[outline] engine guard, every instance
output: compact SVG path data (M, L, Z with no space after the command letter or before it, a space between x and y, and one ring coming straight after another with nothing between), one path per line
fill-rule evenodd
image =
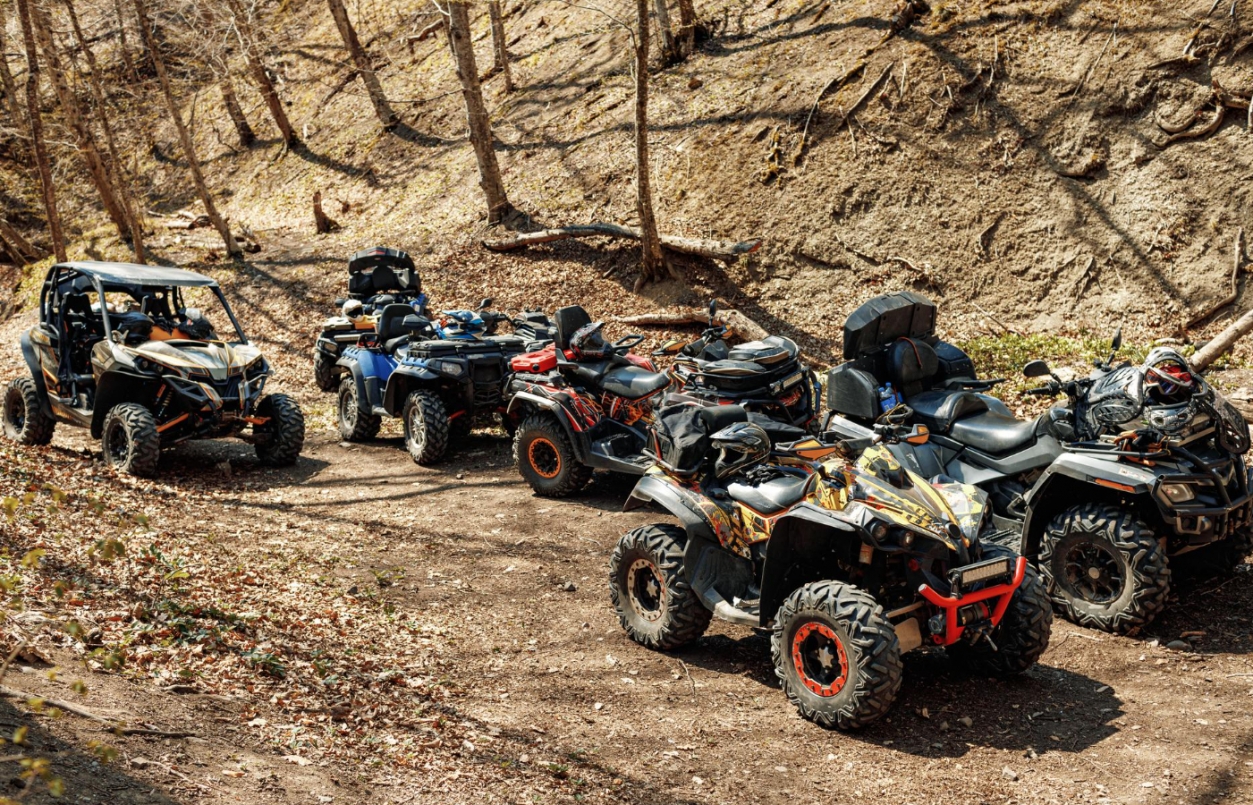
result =
M952 645L960 640L966 627L959 622L959 610L964 607L993 599L997 599L990 616L991 625L994 629L1001 621L1014 593L1023 581L1027 564L1027 558L1020 556L1017 561L1011 581L956 596L945 596L927 584L920 585L919 594L930 603L944 611L945 627L943 634L932 636L932 642L938 645Z

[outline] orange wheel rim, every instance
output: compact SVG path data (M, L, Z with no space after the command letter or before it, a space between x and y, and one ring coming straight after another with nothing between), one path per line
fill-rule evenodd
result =
M811 621L802 625L794 634L791 653L794 666L800 680L812 693L825 698L837 695L846 683L848 674L848 660L842 642L833 629L823 623Z
M528 458L531 466L537 474L546 479L553 479L559 474L562 468L562 461L561 456L555 444L547 438L539 437L531 441L528 447Z

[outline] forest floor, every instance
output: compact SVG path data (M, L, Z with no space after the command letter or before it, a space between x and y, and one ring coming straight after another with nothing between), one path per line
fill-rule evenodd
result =
M164 453L158 480L138 481L109 473L85 432L62 426L48 449L0 444L0 496L34 493L12 521L1 518L8 572L25 574L31 610L100 627L88 646L46 627L5 683L36 695L66 698L130 725L196 733L191 738L122 737L74 716L38 720L27 744L52 757L73 802L407 803L600 801L648 803L1011 802L1253 803L1253 565L1228 578L1180 578L1168 613L1139 636L1118 638L1055 621L1052 645L1039 665L1019 680L994 681L962 675L938 651L909 654L901 696L887 720L855 734L829 733L798 717L777 686L764 634L716 622L694 647L672 654L653 653L627 640L608 602L606 557L620 534L659 515L620 511L630 485L606 479L566 502L535 498L512 467L509 443L500 431L480 430L437 468L416 467L389 422L376 444L342 444L334 430L333 399L312 387L309 357L318 313L342 280L343 267L294 251L245 265L216 269L249 330L276 366L275 388L296 393L306 412L309 438L299 464L285 471L260 468L249 446L230 441L187 444ZM0 326L2 343L12 344L33 319L28 311ZM3 379L24 371L15 348L0 355ZM47 551L39 570L20 569L16 558L37 547ZM0 723L17 726L25 705L2 705ZM101 766L95 741L117 749L117 759ZM100 551L110 538L123 545L111 561ZM71 692L78 679L88 684L85 698ZM1187 634L1189 650L1165 647Z

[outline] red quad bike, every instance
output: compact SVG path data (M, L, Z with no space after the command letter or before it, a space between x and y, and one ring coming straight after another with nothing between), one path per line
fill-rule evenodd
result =
M564 497L580 491L599 468L640 476L652 462L642 455L654 408L671 382L668 373L658 372L650 360L629 352L645 339L643 335L630 335L610 344L601 335L602 322L593 322L581 306L569 306L555 311L556 342L542 350L511 359L512 374L506 382L507 422L516 428L514 436L514 458L519 471L539 496Z

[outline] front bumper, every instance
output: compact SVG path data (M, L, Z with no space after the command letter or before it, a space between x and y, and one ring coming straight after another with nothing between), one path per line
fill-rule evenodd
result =
M1179 538L1174 548L1178 550L1201 546L1227 538L1237 531L1248 529L1253 521L1253 468L1244 467L1238 458L1233 458L1238 463L1234 470L1242 474L1242 483L1224 479L1215 467L1196 460L1202 471L1194 474L1164 475L1159 478L1153 493L1162 518ZM1198 491L1198 496L1184 503L1167 503L1160 491L1165 484L1192 484Z
M919 588L919 593L926 601L939 609L942 616L942 631L932 630L931 639L934 644L947 646L959 642L967 628L978 627L993 629L1001 622L1014 593L1023 582L1028 559L1018 556L1014 564L1012 576L1009 581L989 586L982 589L954 595L944 595L929 585L923 583Z

